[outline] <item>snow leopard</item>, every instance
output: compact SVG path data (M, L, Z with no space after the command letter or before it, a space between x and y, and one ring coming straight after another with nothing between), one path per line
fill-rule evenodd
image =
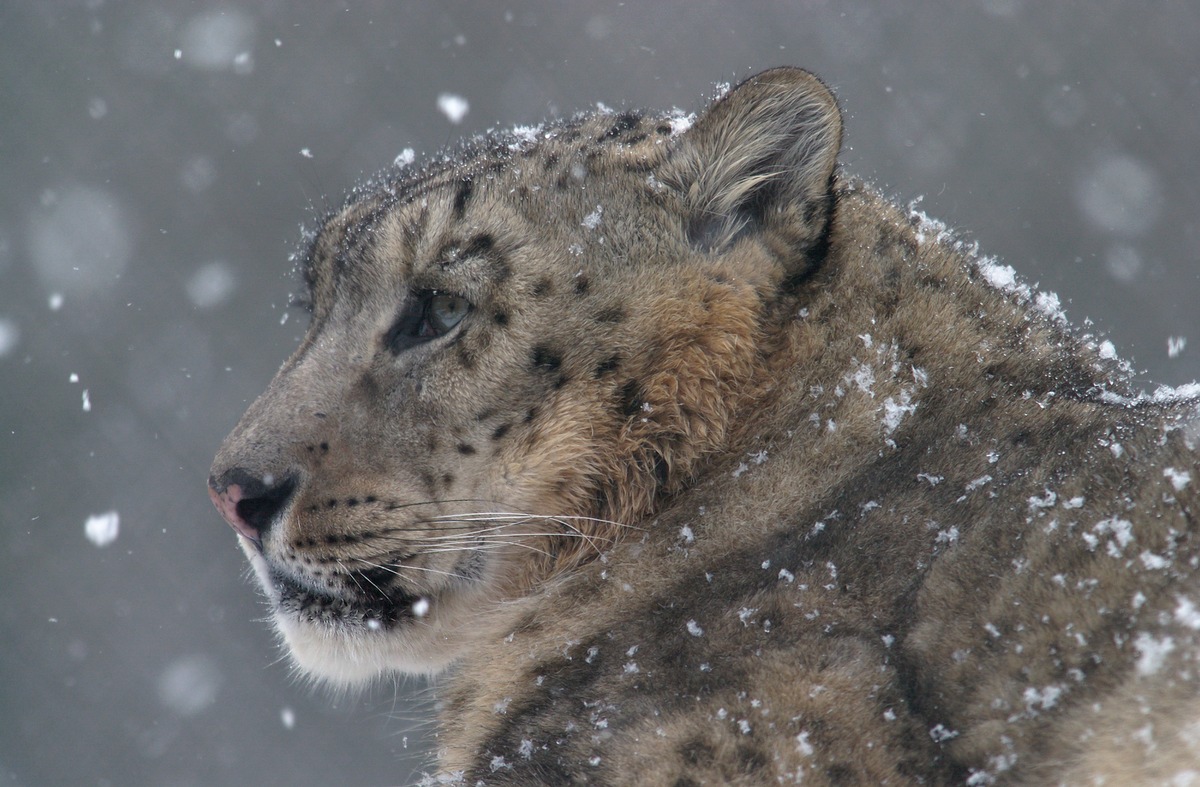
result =
M604 110L474 138L419 165L398 166L362 184L306 238L300 270L311 322L299 346L219 448L207 485L214 504L233 529L271 607L274 626L299 671L339 688L395 673L440 675L437 755L429 781L506 785L996 784L1187 783L1200 778L1200 557L1196 523L1200 400L1194 387L1143 393L1109 344L1070 325L1059 303L940 223L894 202L838 165L843 119L833 93L803 69L776 67L728 89L696 114Z

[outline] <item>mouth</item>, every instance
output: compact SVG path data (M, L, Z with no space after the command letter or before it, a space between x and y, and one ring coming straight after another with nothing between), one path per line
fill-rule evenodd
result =
M259 557L255 567L277 613L299 623L340 631L350 630L379 632L393 630L424 616L431 605L428 598L370 577L349 575L347 583L360 586L353 591L337 593L302 583Z
M273 581L279 595L278 607L280 612L292 615L298 619L311 624L331 626L349 626L373 631L388 630L419 617L415 611L422 602L424 607L428 607L428 601L419 596L395 588L374 598L341 597L304 588L287 577L276 577Z

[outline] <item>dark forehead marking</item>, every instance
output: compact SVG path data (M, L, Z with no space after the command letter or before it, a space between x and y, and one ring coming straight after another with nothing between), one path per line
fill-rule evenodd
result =
M634 111L627 111L618 115L613 125L596 139L601 142L617 138L622 134L637 127L641 119L641 113Z
M597 322L614 323L620 323L625 319L626 315L623 309L619 307L610 307L597 312L594 318Z
M559 354L545 345L539 345L534 347L531 353L532 365L536 370L551 371L555 371L560 367L562 360Z
M462 248L462 254L469 256L487 256L495 249L495 238L489 233L484 232L472 236Z
M459 182L452 204L452 209L454 220L460 220L464 217L467 205L471 198L474 190L474 178L472 174L468 174L463 176Z
M432 157L420 168L399 166L388 169L356 186L341 207L325 214L317 224L320 230L303 236L298 267L306 285L311 289L318 277L314 269L319 259L331 257L341 266L354 261L356 255L363 252L373 229L384 215L396 206L413 204L435 192L453 188L450 207L456 219L462 218L475 194L475 187L482 175L504 169L517 153L544 155L543 165L551 169L560 160L562 144L582 139L585 128L596 134L606 119L591 113L581 113L567 120L547 124L541 140L533 144L510 133L502 132L474 138ZM630 111L616 116L607 130L599 133L602 139L611 140L640 127L644 115ZM427 222L428 207L422 206L422 216L403 233L414 243ZM669 133L669 126L661 123L655 130L659 133ZM541 295L550 292L548 287L538 287Z

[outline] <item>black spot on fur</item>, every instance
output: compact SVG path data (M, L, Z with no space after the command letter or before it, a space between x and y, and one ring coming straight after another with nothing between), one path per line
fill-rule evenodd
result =
M526 413L523 419L523 423L527 424L531 422L536 418L538 411L536 407L529 409Z
M496 325L501 326L506 326L510 320L506 312L498 311L493 314L493 319Z
M494 441L500 440L507 434L511 427L511 424L506 423L496 427L490 438Z
M679 748L679 755L682 760L690 765L702 767L712 762L715 754L712 746L706 741L696 738L682 744Z
M561 156L556 152L549 152L543 159L543 168L548 171L554 168L557 164Z
M664 457L655 451L654 456L654 475L657 482L661 487L667 483L669 475L669 467Z
M554 390L558 390L562 388L568 383L570 378L564 374L558 377L553 386Z
M465 245L462 249L462 254L470 256L487 256L495 249L495 241L493 236L488 233L481 233L472 237Z
M620 356L614 355L597 364L594 370L594 376L598 378L619 368L620 364Z
M536 370L545 371L555 371L561 366L561 357L553 352L547 347L539 345L532 350L532 364Z
M609 323L620 323L625 319L626 315L623 309L619 307L613 307L602 310L596 314L594 319L598 322Z
M672 133L672 129L671 125L663 123L659 125L655 128L655 132L661 135L669 135Z
M644 400L644 393L640 383L636 380L630 379L621 388L618 408L623 416L628 417L633 415L640 411Z
M536 282L532 291L533 296L537 298L541 298L550 294L553 288L552 283L548 278L543 278Z
M461 220L465 213L466 207L472 195L474 186L473 176L467 175L460 180L454 197L452 207L453 217L457 220Z
M446 472L442 477L442 482L444 487L449 488L453 486L455 479L453 474Z
M464 443L460 443L457 447L458 452L463 455L473 455L476 453L476 449L472 445Z
M640 113L630 111L622 113L618 116L614 125L607 130L604 134L597 138L597 142L602 142L608 140L614 139L624 133L637 127L641 119Z
M586 295L590 286L589 278L585 275L580 275L575 279L574 290L576 294L581 296Z

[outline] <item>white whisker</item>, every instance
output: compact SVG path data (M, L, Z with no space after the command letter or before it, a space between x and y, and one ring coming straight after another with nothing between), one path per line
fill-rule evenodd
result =
M390 572L397 576L401 576L400 570L421 571L438 574L461 580L468 580L466 576L453 572L405 564L383 565L361 558L354 558L359 562L374 568Z

